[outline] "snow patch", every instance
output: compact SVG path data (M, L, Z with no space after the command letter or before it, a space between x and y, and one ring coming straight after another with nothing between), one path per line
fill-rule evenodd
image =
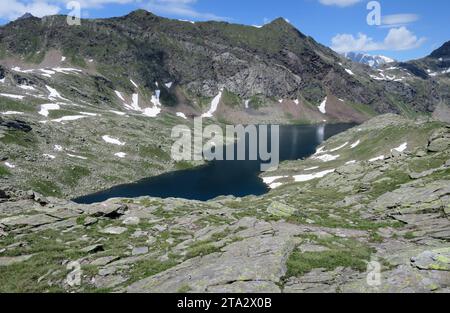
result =
M64 98L60 95L58 91L57 91L53 88L47 85L46 86L47 89L50 93L48 97L51 100L56 100L56 98L60 98L60 99L68 101L68 100Z
M299 105L299 100L297 99L295 99L294 102L296 105Z
M173 83L174 82L169 82L164 85L169 89L172 87Z
M25 70L23 70L19 67L14 67L10 69L17 72L28 73L29 73L33 72L33 69Z
M186 115L185 114L181 112L177 112L176 115L177 116L183 118L183 119L187 119Z
M360 144L360 140L358 140L350 146L352 149L356 147Z
M72 121L88 117L84 115L73 115L71 116L64 116L60 118L51 120L52 122L56 122L61 123L67 121Z
M138 86L131 78L130 81L134 86L136 88L138 88Z
M40 111L37 113L44 116L47 117L48 117L49 113L49 111L53 110L57 110L61 108L60 107L57 103L49 103L45 104L42 104L41 107Z
M383 155L377 157L370 159L369 158L369 162L373 162L381 160L384 160L385 156Z
M70 74L82 72L82 70L74 68L69 68L55 67L57 68L52 68L53 71L60 73L66 74ZM42 69L41 70L42 72Z
M335 155L327 154L323 154L325 155L318 156L314 156L311 158L316 159L318 159L324 162L327 162L335 160L339 158L341 156L339 155Z
M355 74L349 69L345 69L346 72L350 75L354 76Z
M319 111L323 114L326 114L326 107L327 97L325 97L325 98L322 102L318 107Z
M19 85L18 87L25 90L36 90L34 87L26 85Z
M23 112L15 111L7 111L5 112L0 113L3 115L21 115L25 114Z
M54 155L48 154L43 154L43 156L49 159L55 159L56 157Z
M312 167L304 169L304 171L309 171L314 170L320 168L317 166L313 167Z
M303 182L326 176L326 175L334 172L336 170L334 169L329 169L331 170L327 170L320 172L312 174L308 174L298 175L293 176L295 182Z
M391 150L391 151L394 150L398 152L402 152L406 150L408 145L406 141L405 143L404 143L397 147Z
M125 101L124 97L122 96L121 92L120 92L116 90L115 91L115 95L116 93L117 97L123 101Z
M113 144L122 146L125 145L125 142L122 142L118 139L111 137L109 135L106 135L102 136L102 138L105 142Z
M154 107L152 108L145 108L143 111L143 115L150 117L156 117L161 111L162 110L158 107Z
M245 100L244 105L246 110L247 109L249 108L249 104L250 100Z
M120 158L125 158L127 154L123 152L117 152L119 153L115 153L114 155Z
M66 59L66 57L64 56L61 57L61 62L64 62Z
M126 113L118 111L110 110L108 111L110 112L120 116L125 116L126 114Z
M339 150L348 145L348 142L346 142L340 146L330 150L330 152L334 152Z
M63 150L62 146L58 145L54 145L54 151L63 151Z
M16 99L18 99L22 100L25 96L21 95L10 94L4 93L0 93L0 96Z
M351 160L353 161L349 161L345 163L346 165L355 164L356 162L356 160Z
M97 116L100 114L88 112L78 112L81 114L88 116Z
M83 160L87 160L87 158L82 156L70 154L68 153L66 154L70 157L81 159Z
M212 100L210 109L209 110L209 111L203 114L202 115L201 117L211 118L213 117L213 113L217 110L218 106L219 103L222 95L223 90L222 88L219 92L219 94Z
M5 162L5 165L10 168L15 168L16 166L8 162Z
M272 184L275 181L279 179L289 177L287 176L274 176L270 177L264 177L262 178L264 183L268 185Z
M314 155L315 155L325 152L324 148L325 150L325 147L323 146L319 148L318 148L315 153Z

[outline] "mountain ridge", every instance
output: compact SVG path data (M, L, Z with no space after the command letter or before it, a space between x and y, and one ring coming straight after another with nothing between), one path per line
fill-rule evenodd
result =
M184 22L163 18L142 9L121 17L87 20L82 20L81 26L68 26L63 15L51 16L42 19L32 18L12 22L0 28L0 39L4 51L13 55L20 55L26 59L37 60L42 59L42 52L53 48L58 49L75 65L86 66L86 60L93 59L101 66L96 66L99 73L121 87L128 89L132 87L119 75L136 76L141 84L150 91L157 89L152 82L174 81L191 104L201 102L204 97L214 97L222 87L234 94L242 105L246 99L259 95L265 104L274 103L280 98L293 100L302 99L311 105L319 105L327 95L333 95L346 101L369 106L379 113L390 112L401 113L400 102L419 112L426 112L437 104L436 100L423 94L420 102L408 96L410 85L392 87L381 81L373 81L370 77L348 74L365 71L354 64L348 63L329 48L318 43L312 38L302 33L282 18L278 18L260 28L223 22ZM182 101L177 93L163 92L165 98L174 104ZM413 86L415 92L421 92L421 87ZM35 38L46 38L41 41ZM40 50L41 56L36 55Z

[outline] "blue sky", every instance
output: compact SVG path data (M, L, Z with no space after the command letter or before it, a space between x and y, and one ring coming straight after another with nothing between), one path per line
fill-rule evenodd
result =
M81 16L90 18L120 16L138 8L144 8L156 14L167 17L197 21L202 20L223 20L233 23L252 25L261 25L279 17L284 17L302 32L311 36L321 43L341 52L357 50L374 54L382 54L400 60L406 60L423 57L450 39L450 19L447 15L450 11L450 0L379 0L380 18L377 25L368 25L367 16L375 9L367 10L368 0L279 0L275 1L253 0L77 0L81 8ZM66 15L69 11L65 5L71 0L0 0L0 23L4 24L27 11L38 16L60 13Z

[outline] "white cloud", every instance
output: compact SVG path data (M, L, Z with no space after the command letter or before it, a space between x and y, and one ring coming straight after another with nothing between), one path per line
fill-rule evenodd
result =
M386 15L382 16L382 21L381 19L382 26L387 27L397 27L415 22L415 21L419 20L420 16L416 14L394 14L392 15Z
M28 12L35 16L40 17L47 15L51 15L59 13L60 9L57 5L52 4L47 1L43 0L24 1L20 0L0 0L0 18L11 20L15 19Z
M227 20L228 18L216 15L212 13L202 12L197 11L193 6L198 0L149 0L143 7L155 14L168 14L177 16L181 17L198 19L219 20Z
M351 34L339 34L332 38L332 49L340 53L353 51L358 52L364 52L378 50L408 50L416 48L420 46L425 42L426 38L419 38L406 28L404 27L394 28L390 29L383 42L377 42L363 33L359 33L356 38Z
M385 46L390 50L407 50L417 48L425 42L426 38L419 38L410 31L405 27L398 28L394 28L390 30L387 36L384 41Z
M320 3L326 5L335 5L341 7L345 7L353 5L361 1L362 0L319 0Z
M78 2L79 2L82 10L88 8L101 8L108 4L127 4L136 2L140 2L137 0L74 0ZM73 0L58 0L59 2L63 2L65 7L65 4Z

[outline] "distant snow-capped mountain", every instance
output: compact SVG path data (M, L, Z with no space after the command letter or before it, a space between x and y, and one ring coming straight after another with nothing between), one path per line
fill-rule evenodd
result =
M360 53L353 52L349 52L343 54L345 57L355 62L366 64L372 67L378 67L384 64L389 63L395 62L395 60L385 56L379 55L372 55Z

